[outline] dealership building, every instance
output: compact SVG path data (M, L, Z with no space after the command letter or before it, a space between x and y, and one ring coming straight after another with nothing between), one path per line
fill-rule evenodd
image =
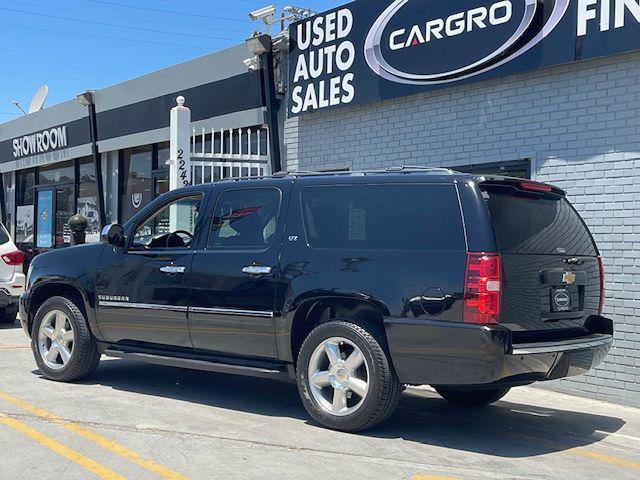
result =
M38 241L54 247L66 244L65 218L79 210L98 219L96 155L100 162L106 221L124 221L168 186L169 111L181 94L192 111L193 144L190 148L194 183L232 176L246 176L278 169L311 171L380 169L403 165L442 167L478 173L498 173L552 183L562 188L588 224L605 259L607 297L604 315L616 319L615 343L603 366L587 375L545 384L544 387L640 407L640 70L640 3L636 0L553 0L424 2L358 0L290 26L289 53L276 52L275 85L278 101L272 103L266 77L275 73L267 68L249 73L243 61L251 54L241 45L93 93L95 116L75 99L0 126L0 155L6 222L23 248L39 250ZM38 201L53 191L55 217L52 239L38 233ZM30 136L49 131L49 151L32 154ZM15 152L14 140L26 148Z

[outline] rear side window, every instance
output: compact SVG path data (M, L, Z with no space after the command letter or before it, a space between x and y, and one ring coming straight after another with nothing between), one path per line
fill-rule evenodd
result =
M242 190L228 190L221 193L217 202L208 243L208 248L251 249L264 249L270 245L275 237L281 201L281 191L274 188L254 188Z
M4 245L5 243L9 242L10 238L4 226L0 224L0 245Z
M552 198L535 195L519 194L510 189L498 187L488 189L483 192L490 212L499 252L510 253L555 255L562 254L585 256L596 256L597 251L590 234L581 218L565 198Z
M302 191L302 203L307 239L310 247L327 249L382 250L467 250L457 194L454 185L435 185L395 184L391 185L353 185L305 187Z

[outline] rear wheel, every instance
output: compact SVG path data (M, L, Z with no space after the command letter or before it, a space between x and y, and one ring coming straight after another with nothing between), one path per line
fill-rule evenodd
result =
M0 324L11 324L15 322L17 317L17 311L14 310L16 309L3 308L5 309L0 309Z
M449 390L445 388L435 387L436 391L446 400L454 405L465 406L482 406L491 404L503 398L511 389L507 387L482 390Z
M37 365L44 376L51 380L69 382L77 381L86 378L94 372L98 365L101 356L96 343L88 327L85 317L77 306L69 299L62 297L53 297L44 302L36 314L32 331L32 348Z
M319 326L311 332L302 345L297 362L297 379L299 391L304 405L309 414L321 425L340 431L361 431L372 427L386 420L395 410L402 389L383 347L384 343L382 335L373 325L370 329L344 321L334 321Z

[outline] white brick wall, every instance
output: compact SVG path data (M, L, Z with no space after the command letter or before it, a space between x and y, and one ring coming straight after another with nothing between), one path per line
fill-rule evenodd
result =
M553 183L567 190L571 200L589 225L604 256L607 275L607 304L605 314L613 317L617 325L614 348L601 368L587 375L544 385L552 388L640 407L640 52L566 66L360 106L321 112L287 120L285 130L287 168L305 170L349 166L355 169L369 169L403 164L441 166L450 166L531 158L535 179Z

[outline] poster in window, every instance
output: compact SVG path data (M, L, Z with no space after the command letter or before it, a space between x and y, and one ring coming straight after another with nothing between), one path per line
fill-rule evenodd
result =
M16 214L16 243L20 244L25 243L33 243L34 225L34 205L26 205L24 206L18 206Z
M53 191L42 191L38 193L37 208L37 231L36 248L53 248L53 225L52 221L53 215Z
M100 241L100 225L96 197L82 197L77 199L78 209L78 213L87 219L88 226L86 232L86 242L88 243Z

